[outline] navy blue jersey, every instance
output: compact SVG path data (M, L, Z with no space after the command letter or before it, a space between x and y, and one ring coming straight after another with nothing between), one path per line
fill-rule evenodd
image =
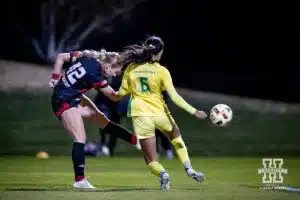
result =
M65 74L61 78L56 86L55 85L53 96L53 100L58 101L69 101L81 97L81 94L93 88L98 89L96 88L107 87L107 82L106 78L102 75L101 70L101 66L99 62L95 59L91 58L81 58L74 62L70 62L66 67Z

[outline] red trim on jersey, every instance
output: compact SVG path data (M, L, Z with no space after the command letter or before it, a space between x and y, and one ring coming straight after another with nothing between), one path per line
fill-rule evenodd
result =
M81 93L84 93L88 91L90 89L83 89L78 91Z
M63 103L56 113L56 116L60 117L64 111L65 111L70 108L70 104L66 103Z
M104 86L108 83L106 82L108 81L104 80L100 82L98 82L93 84L93 87L96 89Z

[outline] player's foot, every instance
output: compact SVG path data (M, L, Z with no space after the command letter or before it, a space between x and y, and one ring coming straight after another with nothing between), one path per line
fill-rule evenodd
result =
M205 175L199 172L196 172L194 169L190 168L186 170L186 172L188 176L193 178L195 180L200 183L204 182L205 177L203 176Z
M166 172L162 174L161 177L160 183L160 187L162 191L166 191L170 189L170 183L169 176Z
M170 160L174 158L174 155L172 150L167 150L166 153L166 159L170 159Z
M94 189L96 188L85 179L84 179L80 181L78 181L73 183L73 188L82 189Z

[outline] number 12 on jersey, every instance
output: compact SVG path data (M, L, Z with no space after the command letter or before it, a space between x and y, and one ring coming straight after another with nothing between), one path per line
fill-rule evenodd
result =
M146 77L140 77L141 91L142 92L149 92L148 78Z
M86 71L80 62L77 63L70 67L66 74L68 75L66 75L69 81L72 85L76 83L78 79L82 78L86 73Z

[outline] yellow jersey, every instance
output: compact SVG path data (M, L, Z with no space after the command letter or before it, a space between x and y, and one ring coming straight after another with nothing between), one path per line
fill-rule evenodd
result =
M121 86L119 90L119 94L121 97L126 95L130 93L131 97L129 102L127 115L130 117L135 116L162 116L169 112L169 111L163 98L162 91L166 90L171 99L175 104L188 112L192 114L197 110L189 105L176 91L173 85L171 76L168 70L157 62L148 62L140 64L133 63L128 66L124 73Z

